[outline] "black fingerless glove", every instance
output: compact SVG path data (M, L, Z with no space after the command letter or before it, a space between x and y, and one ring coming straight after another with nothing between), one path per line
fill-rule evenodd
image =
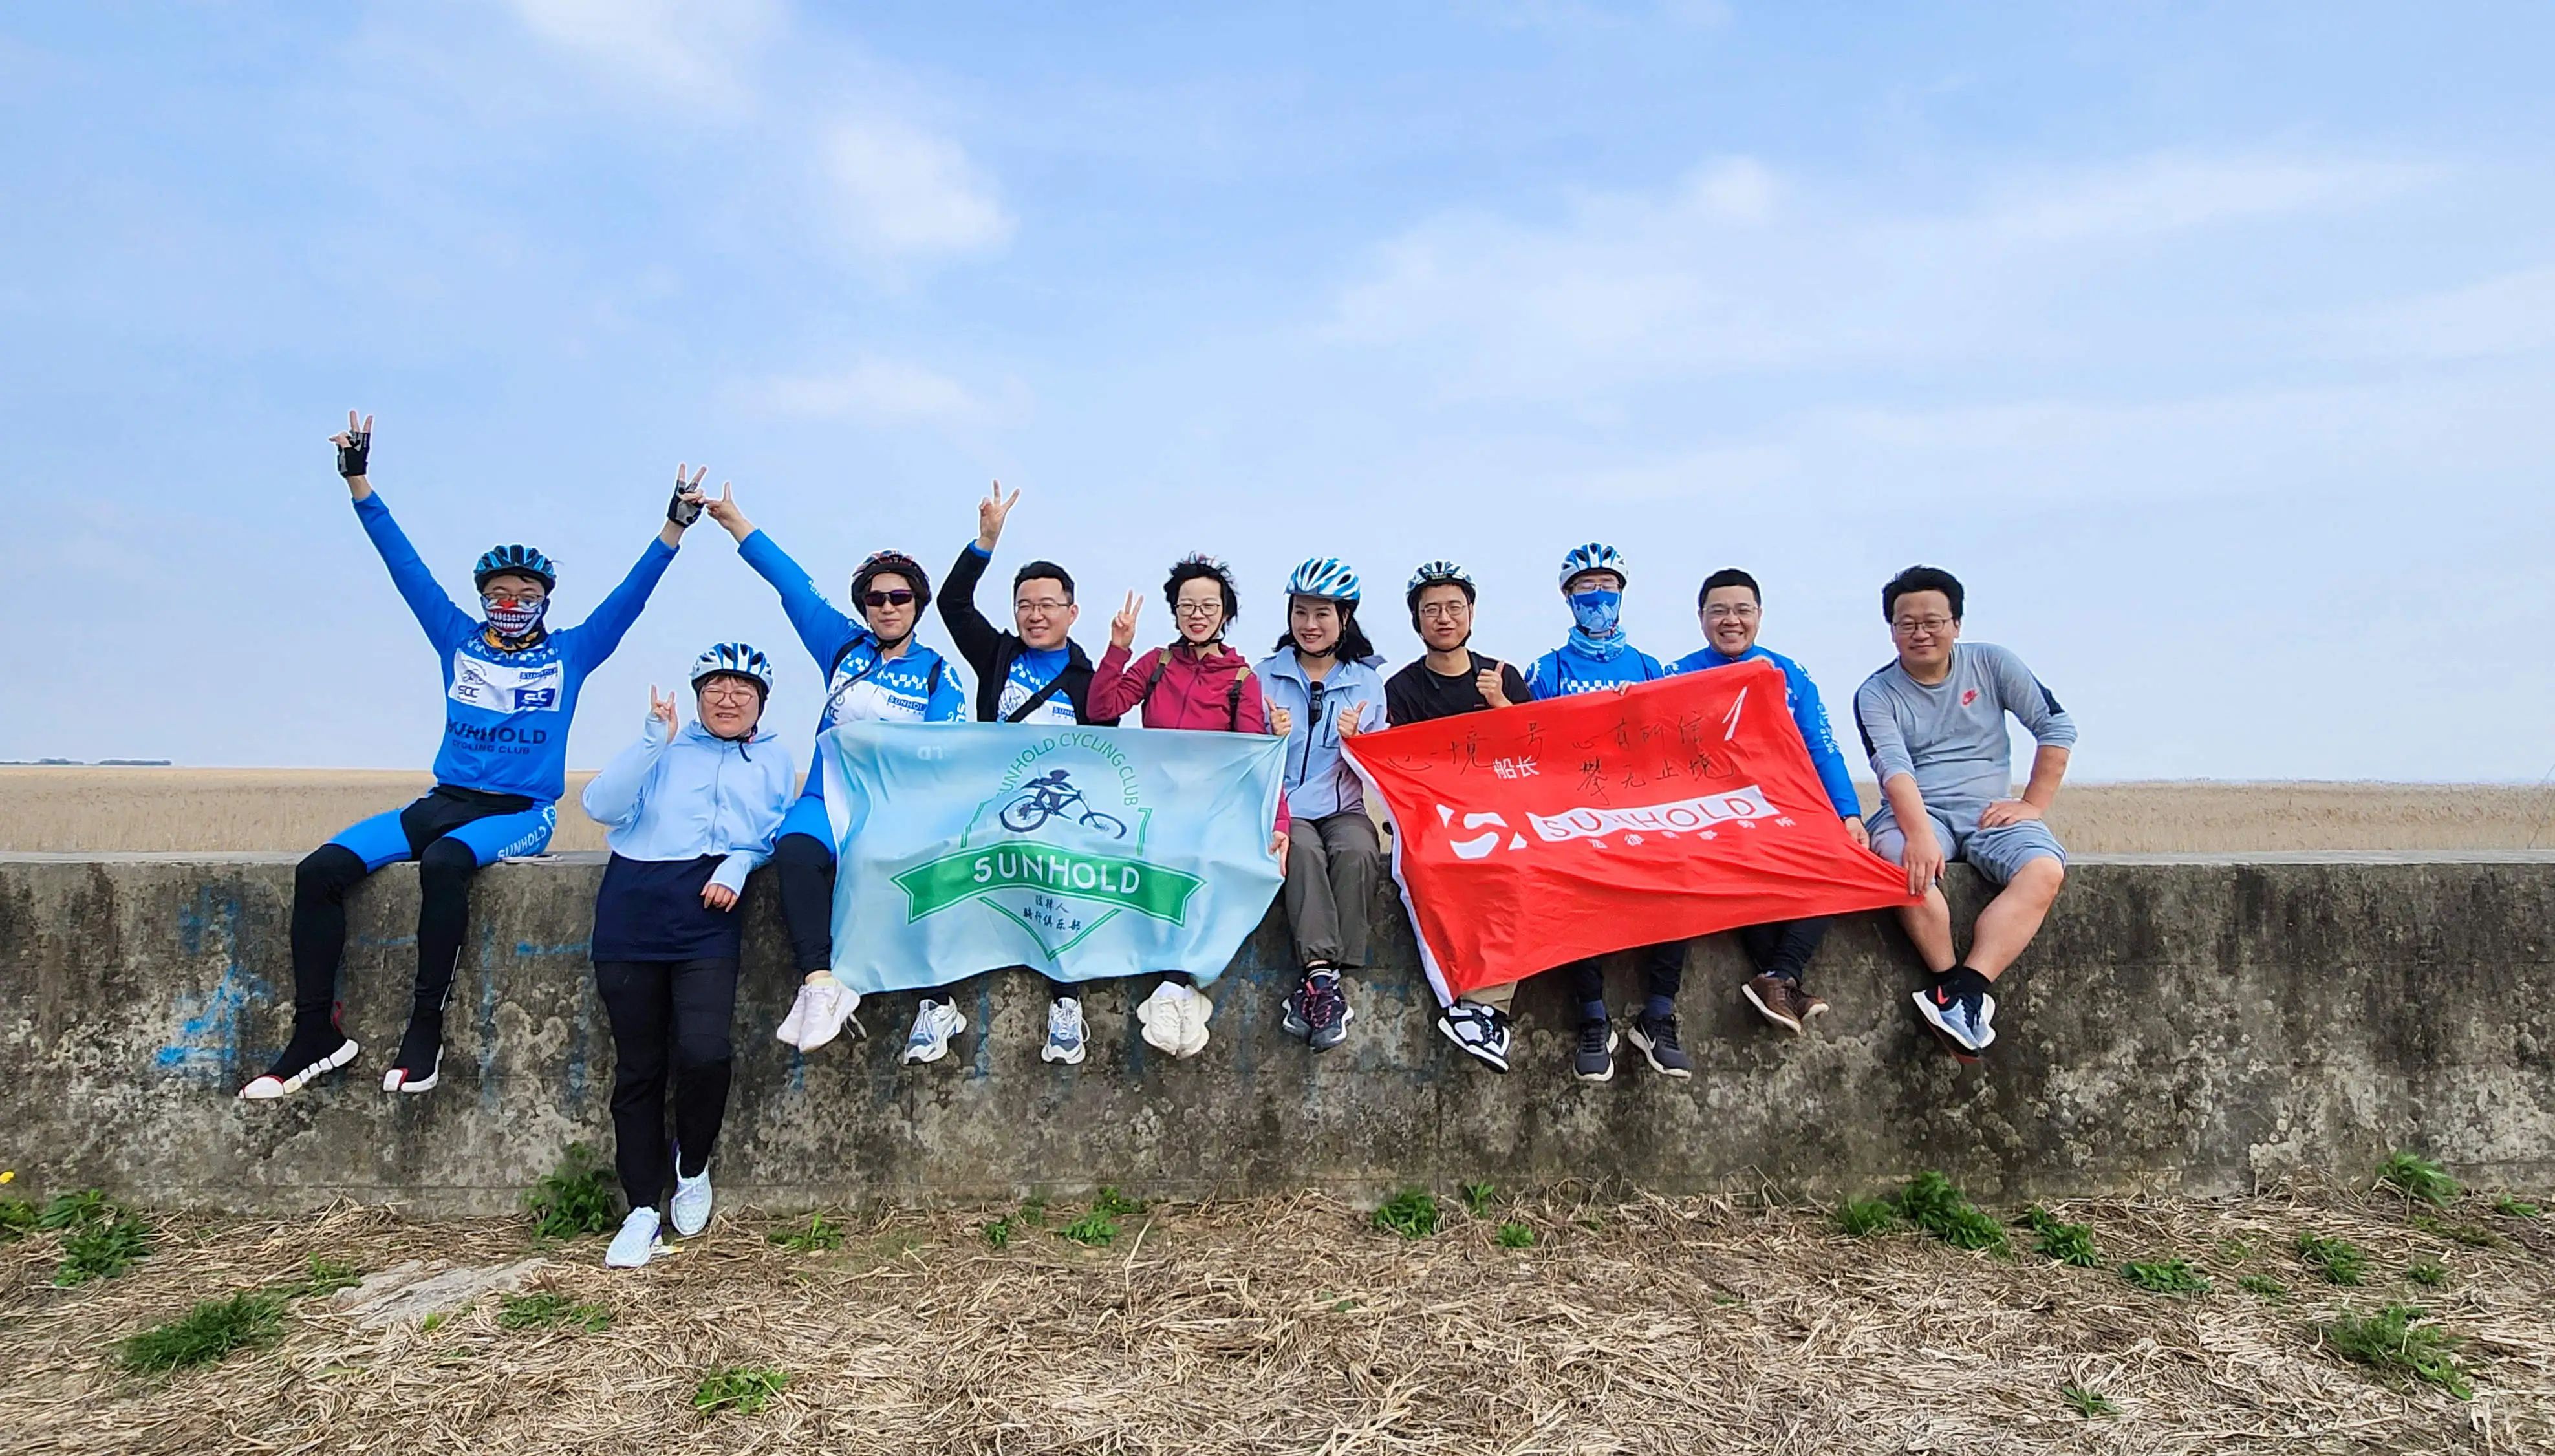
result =
M703 513L704 503L685 501L684 496L691 487L678 479L668 508L668 520L679 527L687 527L696 522Z
M341 476L349 479L367 474L370 434L369 430L349 430L344 436L345 442L337 446L337 467Z

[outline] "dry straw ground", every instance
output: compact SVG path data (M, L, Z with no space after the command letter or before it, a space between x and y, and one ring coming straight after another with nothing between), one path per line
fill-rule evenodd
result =
M2065 1204L2102 1241L2103 1269L1962 1252L1910 1232L1851 1240L1819 1210L1731 1200L1501 1201L1416 1243L1376 1230L1361 1211L1317 1198L1139 1210L1109 1248L1082 1248L1055 1235L1079 1209L1047 1209L996 1249L980 1232L989 1212L888 1215L857 1223L831 1253L776 1248L771 1220L733 1215L645 1272L605 1272L593 1238L556 1246L532 1284L608 1310L609 1328L507 1329L492 1297L438 1323L366 1331L319 1298L295 1303L279 1344L174 1377L116 1371L113 1342L209 1296L290 1281L315 1254L378 1270L401 1260L496 1265L537 1247L523 1222L422 1225L355 1208L286 1223L176 1222L153 1256L119 1280L52 1289L52 1235L0 1247L0 1324L11 1356L0 1426L17 1452L586 1452L704 1451L1530 1453L1535 1452L2460 1452L2555 1450L2555 1235L2471 1196L2444 1223L2489 1248L2413 1228L2403 1201L2283 1190L2248 1200ZM2317 1322L2395 1299L2417 1302L2458 1339L2474 1399L2347 1364L2318 1340ZM696 1412L691 1399L705 1374L738 1366L785 1371L788 1385L760 1411ZM2351 1239L2370 1256L2363 1287L2326 1285L2292 1252L2302 1231ZM2148 1294L2123 1281L2119 1261L2174 1254L2190 1259L2216 1286L2199 1295ZM2404 1273L2418 1259L2446 1265L2445 1284L2415 1288ZM1512 1220L1534 1230L1531 1248L1501 1247L1494 1230ZM2081 1414L2061 1392L2099 1393L2114 1413Z
M2229 851L2497 849L2555 846L2555 786L2139 783L2072 786L2064 791L2051 822L2071 850L2084 854ZM427 789L429 777L410 772L157 769L0 768L0 851L304 851L359 817L396 807ZM573 803L588 775L571 775L554 848L601 849L601 832Z

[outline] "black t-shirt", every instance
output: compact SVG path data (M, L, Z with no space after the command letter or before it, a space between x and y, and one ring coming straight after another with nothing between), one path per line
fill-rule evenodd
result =
M1458 676L1444 676L1429 669L1424 656L1396 672L1386 683L1388 724L1397 726L1489 709L1489 705L1477 687L1476 674L1495 661L1469 651L1470 669ZM1532 695L1516 667L1501 663L1503 691L1513 705L1532 700Z

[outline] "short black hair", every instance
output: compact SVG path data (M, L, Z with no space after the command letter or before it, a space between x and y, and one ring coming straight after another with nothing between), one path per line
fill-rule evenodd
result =
M1191 580L1210 580L1218 585L1224 620L1227 626L1238 617L1238 591L1229 569L1218 563L1192 558L1182 560L1171 568L1164 583L1163 592L1166 603L1176 615L1179 590L1184 583Z
M1726 566L1706 577L1699 591L1697 600L1699 609L1714 589L1731 586L1746 586L1761 606L1763 599L1762 589L1755 577L1744 569Z
M1478 604L1475 585L1468 579L1459 577L1440 577L1415 581L1408 587L1405 598L1413 630L1417 631L1420 623L1419 600L1425 590L1438 586L1453 586L1459 589L1470 607Z
M1962 620L1965 594L1962 584L1952 573L1940 567L1918 564L1904 569L1891 578L1883 588L1882 597L1885 622L1894 619L1894 604L1900 596L1913 592L1938 591L1946 595L1952 620L1957 623Z
M1061 583L1068 605L1076 599L1073 578L1063 567L1049 560L1038 559L1028 562L1016 572L1014 588L1016 595L1023 584L1032 579L1054 579Z

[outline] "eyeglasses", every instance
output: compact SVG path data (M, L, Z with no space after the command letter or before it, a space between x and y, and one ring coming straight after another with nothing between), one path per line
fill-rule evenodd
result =
M1175 604L1175 610L1178 615L1190 617L1208 617L1221 613L1222 603L1215 601L1194 602L1190 601L1182 601Z
M1748 604L1716 604L1702 609L1702 616L1705 621L1754 620L1762 614L1761 606Z
M862 599L867 607L874 609L890 606L906 606L915 601L915 593L909 589L886 589L868 591Z
M483 604L494 607L534 606L546 601L546 594L537 587L522 590L500 589L483 592L482 596Z
M1911 637L1920 635L1935 636L1954 625L1955 619L1937 616L1922 618L1896 619L1891 622L1890 629L1894 636Z
M1429 603L1418 608L1417 615L1424 620L1451 621L1463 615L1471 609L1469 603Z
M1016 599L1016 612L1026 615L1031 614L1053 614L1063 611L1071 605L1069 601L1058 599Z
M731 681L711 684L700 688L699 693L703 700L737 703L753 700L761 696L754 686L744 683Z

